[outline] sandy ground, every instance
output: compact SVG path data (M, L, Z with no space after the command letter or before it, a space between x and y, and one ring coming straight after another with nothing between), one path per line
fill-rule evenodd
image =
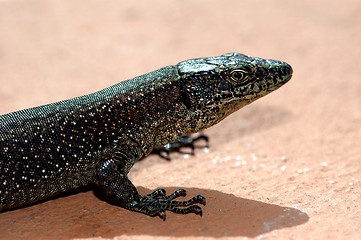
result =
M209 152L197 148L195 156L187 157L174 153L170 163L153 154L136 165L129 176L143 194L161 186L171 191L179 187L188 188L189 196L202 193L207 199L203 217L193 215L181 216L168 212L166 222L111 206L99 199L90 191L55 199L30 207L2 213L0 219L0 239L31 239L114 238L118 239L189 238L340 239L361 239L360 191L361 187L361 79L361 3L357 0L336 1L324 0L289 1L285 0L257 1L249 0L205 1L75 1L65 0L32 1L28 0L10 1L0 0L0 114L73 97L96 91L126 79L193 57L211 56L234 51L260 57L279 59L289 62L294 68L293 80L279 90L234 114L218 125L206 131L211 140Z

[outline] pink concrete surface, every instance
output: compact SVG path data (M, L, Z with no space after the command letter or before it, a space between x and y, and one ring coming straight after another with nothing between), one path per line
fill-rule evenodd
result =
M173 153L170 163L153 154L136 164L129 176L143 194L163 186L169 193L179 187L187 188L189 196L203 194L207 199L203 217L192 215L185 216L168 213L166 222L109 205L89 191L60 197L29 207L0 213L0 239L98 239L103 238L126 239L182 238L213 239L237 238L274 239L361 239L361 233L361 182L361 66L361 3L357 0L338 1L334 0L302 1L277 0L263 1L243 0L155 1L140 1L0 0L0 114L73 97L96 91L126 79L193 57L211 56L233 51L266 58L280 59L290 63L294 70L293 79L284 87L236 113L206 132L211 138L209 152L197 148L195 157Z

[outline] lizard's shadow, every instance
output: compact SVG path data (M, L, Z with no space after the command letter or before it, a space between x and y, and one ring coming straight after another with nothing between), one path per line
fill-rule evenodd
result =
M137 235L170 236L174 237L187 236L212 237L224 237L222 236L235 237L239 236L248 237L255 237L274 230L298 225L306 223L309 218L307 214L295 208L285 207L253 200L238 197L234 195L221 192L215 190L192 188L186 188L189 197L199 194L207 197L207 204L203 209L203 218L192 214L186 215L180 215L167 212L167 220L164 222L157 218L153 218L129 212L124 213L114 216L123 224L117 227L112 234L99 235L103 237L114 237L118 234ZM139 187L138 190L142 193L150 193L152 190ZM178 187L166 188L168 193L175 191ZM110 210L109 214L114 214L114 211Z
M277 229L287 228L303 224L309 220L309 216L300 210L248 199L214 190L185 187L189 197L200 194L206 197L208 205L203 207L203 218L194 214L182 215L167 212L167 220L163 221L157 217L152 218L142 214L136 213L99 201L92 192L85 192L60 198L55 201L49 201L27 208L2 214L0 221L0 231L14 239L20 238L25 231L38 238L50 239L55 237L59 239L99 237L110 238L127 235L140 235L174 237L256 237ZM137 187L141 194L149 193L153 190ZM179 187L164 188L170 193Z
M148 217L141 214L137 214L127 211L114 215L115 209L108 208L108 216L111 216L123 223L115 228L110 232L98 235L102 237L113 237L120 234L131 235L142 235L184 237L188 236L211 237L224 237L222 236L235 237L239 236L248 237L255 237L277 229L295 226L306 223L309 218L307 214L295 208L285 207L253 200L238 197L234 195L221 192L215 190L192 188L186 188L189 197L199 194L207 197L207 204L203 209L203 218L192 214L186 215L180 215L167 212L167 220L164 222L157 217L153 218ZM153 191L138 186L138 190L143 194ZM169 194L177 189L177 187L165 188Z

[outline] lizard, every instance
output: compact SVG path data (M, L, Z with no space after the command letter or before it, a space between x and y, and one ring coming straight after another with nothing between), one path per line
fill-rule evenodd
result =
M94 93L70 99L0 115L0 212L32 204L64 192L84 186L93 186L100 191L108 202L132 211L144 213L149 216L158 216L165 220L167 211L183 214L192 213L202 216L202 208L198 205L206 205L206 199L201 194L186 201L176 201L180 197L186 195L186 190L180 189L168 196L163 188L142 196L127 176L134 163L156 149L171 143L181 136L197 132L216 124L235 111L277 89L291 79L293 71L290 65L282 61L252 57L238 53L227 53L220 56L190 59L119 83Z

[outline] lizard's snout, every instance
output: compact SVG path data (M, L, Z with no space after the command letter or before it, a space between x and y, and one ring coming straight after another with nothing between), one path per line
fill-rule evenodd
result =
M278 79L279 83L283 84L287 82L291 79L293 73L293 69L292 68L288 63L281 61L272 60L273 62L274 63L270 65L270 73L274 74L273 76Z
M283 63L283 67L281 67L281 73L287 78L291 78L292 74L293 74L293 70L291 66L288 64L284 62Z

